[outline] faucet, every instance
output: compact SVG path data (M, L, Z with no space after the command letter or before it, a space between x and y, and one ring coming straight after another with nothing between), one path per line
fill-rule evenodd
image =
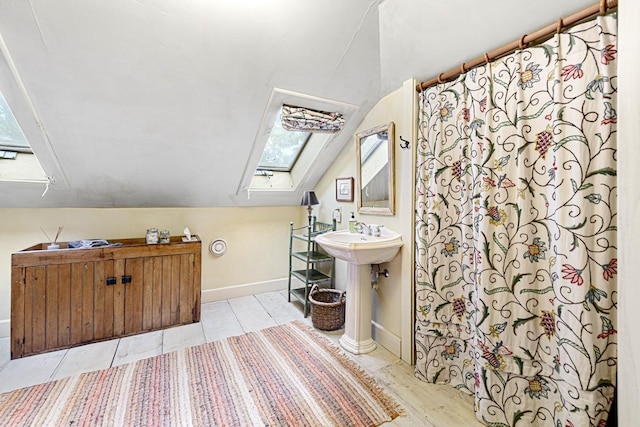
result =
M378 237L382 236L381 235L381 227L382 229L383 225L372 225L369 227L373 228L373 233L372 231L373 236Z
M372 233L371 227L366 224L362 222L358 222L356 225L356 227L357 231L361 234L371 235Z

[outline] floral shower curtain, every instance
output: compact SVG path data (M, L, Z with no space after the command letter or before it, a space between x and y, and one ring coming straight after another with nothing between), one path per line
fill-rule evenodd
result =
M617 359L616 332L616 91L616 18L612 14L576 26L538 46L525 49L470 71L453 82L437 85L420 94L420 106L416 201L416 375L428 382L448 384L475 396L476 417L488 425L604 426L614 393Z

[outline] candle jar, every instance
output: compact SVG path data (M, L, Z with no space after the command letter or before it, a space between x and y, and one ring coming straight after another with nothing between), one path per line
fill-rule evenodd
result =
M159 243L163 244L170 243L170 234L169 230L161 230L159 234Z
M157 244L159 239L158 229L156 228L148 228L146 234L146 243L149 244Z

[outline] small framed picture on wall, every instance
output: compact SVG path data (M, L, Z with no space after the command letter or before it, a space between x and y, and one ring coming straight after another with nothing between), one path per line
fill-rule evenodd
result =
M336 200L340 202L352 202L354 199L354 180L353 176L348 178L336 178Z

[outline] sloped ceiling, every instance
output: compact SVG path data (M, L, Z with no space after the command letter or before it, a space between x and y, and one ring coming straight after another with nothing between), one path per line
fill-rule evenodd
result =
M43 185L0 183L0 207L94 207L298 205L302 190L312 188L346 143L353 142L353 132L369 109L383 96L396 89L408 78L426 79L595 2L583 0L439 0L269 0L0 0L0 32L61 168L64 177L42 197ZM276 197L250 200L237 190L255 141L262 117L274 87L358 106L346 129L323 151L305 187Z

